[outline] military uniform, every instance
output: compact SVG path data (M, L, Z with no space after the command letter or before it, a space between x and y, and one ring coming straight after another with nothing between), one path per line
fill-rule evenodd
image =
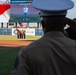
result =
M32 43L26 47L23 47L20 52L18 56L19 62L16 68L14 68L14 70L12 72L13 75L76 75L76 42L70 39L63 35L63 33L59 32L55 31L57 32L49 32L45 34L42 38Z
M17 58L12 71L11 75L76 75L76 41L70 39L65 36L62 32L58 31L50 31L46 33L45 33L43 37L40 38L40 39L33 42L27 46L22 48L19 53L18 58ZM36 8L41 10L41 14L42 16L59 15L64 15L68 12L65 10L67 10L73 7L74 6L73 2L72 2L69 0L48 0L50 1L44 0L46 1L42 0L33 0L32 5Z

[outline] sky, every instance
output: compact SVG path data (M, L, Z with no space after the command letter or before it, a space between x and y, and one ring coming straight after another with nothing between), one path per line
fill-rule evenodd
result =
M76 18L76 0L72 0L74 3L74 7L71 9L67 11L67 16L66 14L67 17L72 19L75 18Z

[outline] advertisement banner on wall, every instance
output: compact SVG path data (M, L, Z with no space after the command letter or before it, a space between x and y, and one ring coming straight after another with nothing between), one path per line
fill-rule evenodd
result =
M35 37L35 29L26 29L26 35L34 35Z
M31 0L11 0L10 3L13 4L20 4L31 3L33 1Z
M26 33L26 35L31 35L35 36L35 29L31 29L27 28L28 29L22 28L17 28L21 31L25 31ZM17 35L17 31L16 28L12 28L12 35Z

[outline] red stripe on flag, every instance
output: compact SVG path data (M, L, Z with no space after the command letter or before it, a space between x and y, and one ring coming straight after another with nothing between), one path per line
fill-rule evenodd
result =
M22 31L17 28L16 29L20 35L21 33L22 35Z
M10 9L10 4L0 4L0 15L4 13L6 10Z

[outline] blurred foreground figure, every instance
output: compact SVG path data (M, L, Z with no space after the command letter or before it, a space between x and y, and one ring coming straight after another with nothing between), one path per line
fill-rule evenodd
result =
M42 19L42 21L41 21L44 33L44 36L38 40L37 40L33 42L29 45L25 47L22 48L19 53L14 65L14 67L12 71L11 75L76 75L76 41L72 40L68 38L63 34L64 30L64 26L66 25L65 19L66 13L67 15L67 10L72 8L74 5L72 1L70 0L47 0L49 1L45 0L46 1L42 0L33 0L32 4L33 6L34 7L40 10L41 11L41 15L40 15Z
M67 22L66 23L71 27L68 27L65 31L67 32L70 39L76 40L76 18L72 19L74 20L67 18L66 17Z

